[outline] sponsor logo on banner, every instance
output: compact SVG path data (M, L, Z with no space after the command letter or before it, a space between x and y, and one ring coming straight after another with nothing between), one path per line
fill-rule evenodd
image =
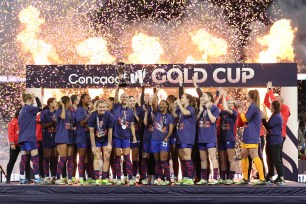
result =
M143 83L149 86L153 86L157 84L161 84L165 87L177 87L179 77L183 78L184 87L193 87L192 80L192 76L196 76L198 79L197 83L200 85L216 87L220 86L235 87L257 87L266 86L267 81L273 81L274 86L296 86L297 65L293 63L281 63L279 64L176 64L144 65L126 65L123 77L128 82L131 87L136 87ZM50 65L46 66L40 65L27 65L26 88L37 88L41 87L48 88L76 88L99 87L114 87L118 80L116 67L112 65Z

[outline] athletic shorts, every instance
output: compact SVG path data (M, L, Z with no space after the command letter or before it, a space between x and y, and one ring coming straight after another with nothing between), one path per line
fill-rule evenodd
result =
M77 143L77 147L78 149L81 148L91 148L91 144L88 143L86 144Z
M52 149L58 145L54 144L42 144L42 147L45 149Z
M130 148L130 141L129 139L125 140L127 139L122 139L115 137L114 138L113 136L112 141L113 148L123 148L121 149L126 148Z
M98 147L103 147L108 145L108 140L105 140L100 142L96 141L95 143L97 148Z
M218 145L218 149L219 151L223 151L229 149L234 149L235 147L236 142L229 141L227 142L223 141L225 142L219 142Z
M20 150L23 151L29 151L38 149L37 144L36 142L24 142L20 144Z
M163 151L164 152L169 152L170 148L170 141L169 141L165 143L164 140L151 140L151 153L158 153Z
M249 148L251 149L256 148L254 149L258 149L258 144L246 144L242 142L241 143L241 148L249 149Z
M143 143L142 152L145 153L151 153L151 143Z
M216 148L217 146L217 144L215 143L199 143L198 145L198 149L201 150L206 150L210 148Z
M177 144L177 148L180 149L190 148L191 150L193 147L193 145L191 144Z
M135 143L134 144L131 140L130 144L131 148L140 148L141 146L140 141L138 141Z
M170 137L170 144L172 145L176 145L177 138L175 137Z

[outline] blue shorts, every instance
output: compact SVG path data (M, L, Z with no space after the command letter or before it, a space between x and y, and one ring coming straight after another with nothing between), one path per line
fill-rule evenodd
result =
M143 143L143 145L142 152L145 153L151 153L151 143Z
M177 138L175 137L170 137L170 144L172 145L176 145Z
M218 150L221 151L223 151L229 149L234 149L235 147L236 142L229 141L227 142L223 141L225 142L221 141L223 142L219 142L218 146Z
M130 141L129 139L125 140L127 139L122 139L115 137L114 138L113 136L112 141L113 148L123 148L121 149L126 148L130 148Z
M177 148L180 149L190 148L191 150L193 147L193 145L191 144L177 144Z
M108 140L103 140L105 141L95 141L96 147L103 147L108 145Z
M163 140L151 140L151 147L150 149L151 153L158 153L163 151L164 152L169 152L170 148L170 141L169 141L166 143L165 144Z
M77 147L78 149L81 148L91 148L91 144L86 143L88 144L77 143Z
M130 144L131 148L140 148L141 146L140 141L138 141L135 143L134 144L131 140Z
M37 144L36 142L24 142L20 144L20 150L23 151L29 151L38 149Z
M216 148L217 146L217 144L215 143L199 143L198 145L198 149L201 150L206 150L210 148Z
M54 144L42 144L42 147L45 149L52 149L58 145Z

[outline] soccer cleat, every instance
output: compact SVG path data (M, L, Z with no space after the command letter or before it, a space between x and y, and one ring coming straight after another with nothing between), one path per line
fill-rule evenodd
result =
M26 179L20 179L20 184L30 184L28 180Z
M207 180L203 179L202 179L195 184L197 185L206 185L207 184Z
M110 181L112 184L116 184L118 180L117 179L113 179Z
M49 178L45 178L44 181L46 185L48 185L52 184L52 180L48 177Z
M225 182L225 180L224 180L220 178L219 180L218 178L218 183L220 184L224 184Z
M67 185L68 184L69 185L73 185L73 183L72 179L68 179Z
M128 182L129 186L134 186L135 185L135 181L133 179Z
M229 179L225 180L224 184L226 185L230 185L234 184L234 181L232 179Z
M65 179L58 179L60 180L56 180L55 184L58 185L65 185L66 184Z
M121 186L119 185L123 185L123 182L120 180L119 179L116 183L116 185Z
M35 178L37 179L34 179L34 183L38 185L43 185L46 183L42 180L44 179L39 178Z
M78 184L78 182L76 178L74 177L72 177L72 183L74 184Z
M142 185L148 185L149 183L148 179L144 179L143 181L142 179Z
M80 178L79 181L79 185L85 185L84 180L84 178Z
M63 178L63 179L66 185L68 183L68 179L67 178Z
M241 180L240 180L234 183L234 184L239 185L246 185L250 182L244 179L243 179Z
M107 179L104 179L100 180L101 185L105 185L108 186L113 184Z
M171 181L169 180L164 180L166 181L162 181L160 185L164 186L169 185L171 185Z
M55 184L56 180L56 178L54 176L52 179L52 184Z
M96 179L98 180L95 180L95 185L97 186L102 185L102 183L100 179Z
M160 185L161 181L161 179L155 179L154 181L154 185Z
M188 179L184 178L183 179L174 183L174 185L181 185Z
M184 185L194 185L194 183L193 179L187 179L181 184Z
M219 184L218 180L214 179L211 180L207 183L210 185L215 185Z
M266 185L267 183L264 179L263 181L261 180L257 180L257 181L250 183L253 185Z
M90 184L94 184L95 183L95 179L94 181L93 179L89 177L89 179L88 177L86 183L90 185Z
M279 179L277 182L277 186L278 185L282 186L285 185L285 181L283 179Z

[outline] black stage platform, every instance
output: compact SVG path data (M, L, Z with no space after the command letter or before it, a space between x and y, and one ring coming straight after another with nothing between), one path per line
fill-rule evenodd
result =
M306 184L302 184L294 182L287 181L285 186L268 185L264 186L239 186L235 185L227 186L222 185L214 186L140 186L76 186L58 186L52 185L46 186L10 184L0 184L0 203L125 203L185 203L189 204L200 203L284 203L306 203Z

